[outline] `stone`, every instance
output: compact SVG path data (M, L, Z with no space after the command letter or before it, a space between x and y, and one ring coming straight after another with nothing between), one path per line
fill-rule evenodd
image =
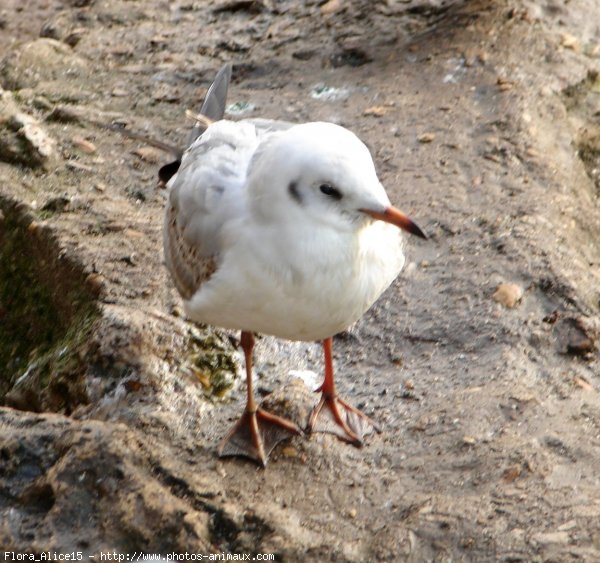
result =
M41 167L48 168L56 159L57 154L56 150L57 144L54 138L50 136L43 126L34 117L20 111L11 94L0 88L0 160L33 168Z
M80 57L66 44L51 38L40 38L34 41L23 44L9 52L0 62L0 85L9 90L19 90L25 88L34 88L41 82L60 80L66 81L74 75L84 73L87 67L86 62Z
M508 308L514 308L521 300L523 295L523 291L522 287L514 283L502 283L497 286L495 293L491 297L497 302Z

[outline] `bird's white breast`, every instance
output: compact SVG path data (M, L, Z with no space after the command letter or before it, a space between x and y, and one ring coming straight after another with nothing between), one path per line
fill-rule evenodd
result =
M403 265L402 238L397 228L378 221L366 224L360 231L339 232L328 228L299 228L273 231L271 226L258 224L232 225L228 235L230 243L216 274L185 304L187 316L196 321L236 329L258 332L292 340L320 340L343 330L358 320L397 276Z

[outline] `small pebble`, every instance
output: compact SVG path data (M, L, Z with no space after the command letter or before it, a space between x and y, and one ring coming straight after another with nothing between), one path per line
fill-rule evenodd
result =
M514 81L504 77L498 77L497 80L497 84L500 91L508 91L513 89L515 85Z
M492 297L495 301L508 308L513 308L521 301L523 294L523 290L521 286L513 283L501 283L496 289L496 290Z
M74 136L71 141L74 146L83 152L88 154L92 154L96 152L97 148L96 148L95 144L80 136Z
M142 238L144 237L144 233L138 230L132 229L127 227L124 231L125 236L132 238Z
M436 136L434 133L429 132L421 134L418 138L418 142L425 144L426 143L430 143L434 140Z
M383 106L373 106L364 110L363 115L368 116L378 117L382 117L387 111L387 109Z
M562 33L560 43L562 47L566 49L570 49L576 52L580 51L580 45L579 41L577 37L569 33Z
M161 162L164 158L164 153L158 149L151 147L141 147L134 150L133 154L145 161L154 164Z
M344 6L342 0L329 0L319 8L322 15L332 14L336 12L341 10Z

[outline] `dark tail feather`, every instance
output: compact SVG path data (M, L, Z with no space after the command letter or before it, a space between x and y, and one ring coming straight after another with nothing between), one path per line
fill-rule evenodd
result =
M223 118L225 112L226 100L232 72L232 68L231 63L227 63L221 67L209 89L200 110L200 114L213 121L217 121ZM184 152L180 150L180 156L175 160L161 167L158 172L159 180L162 185L166 184L177 172L181 163L181 156ZM203 134L206 129L204 124L197 122L191 130L187 143L186 148L190 146L193 142Z
M177 172L180 166L181 162L181 157L177 159L164 165L159 169L158 174L159 179L161 187L164 187L175 173Z

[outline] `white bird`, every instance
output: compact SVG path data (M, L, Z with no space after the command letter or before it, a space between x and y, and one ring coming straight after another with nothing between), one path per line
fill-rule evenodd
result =
M246 363L247 401L244 414L218 447L220 456L242 455L265 465L270 451L280 440L303 431L294 423L259 408L253 395L252 362L255 332L291 340L322 341L325 355L325 372L320 401L312 411L308 424L308 432L316 430L318 417L327 417L336 429L325 429L356 445L362 445L364 435L380 428L365 414L337 396L332 364L332 336L356 322L400 273L405 261L399 227L425 239L422 229L392 205L377 176L370 152L354 133L333 123L317 122L294 125L278 121L251 119L237 121L222 120L231 70L228 64L220 71L201 110L208 127L195 126L189 147L178 161L161 169L161 178L169 182L164 228L164 249L166 265L183 300L186 314L193 321L239 330Z

